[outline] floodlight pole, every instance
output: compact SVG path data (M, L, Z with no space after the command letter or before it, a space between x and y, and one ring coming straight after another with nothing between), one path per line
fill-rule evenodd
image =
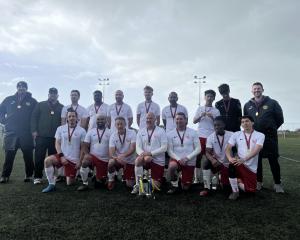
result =
M195 80L194 81L195 84L198 84L198 94L199 100L198 104L200 107L201 103L201 85L202 83L206 83L207 82L203 79L206 79L206 76L200 77L199 78L196 74L194 77Z
M99 83L99 84L102 88L102 95L103 101L104 103L105 89L105 88L108 84L109 86L109 83L110 79L108 78L100 78L98 79Z

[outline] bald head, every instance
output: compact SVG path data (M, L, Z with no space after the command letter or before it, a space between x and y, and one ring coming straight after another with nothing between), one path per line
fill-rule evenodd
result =
M115 93L115 98L117 103L119 104L123 103L123 100L124 96L123 91L119 90L118 89Z
M101 113L97 114L96 115L96 120L97 126L99 129L103 129L106 125L107 118L106 115L105 115Z
M148 129L153 129L155 127L156 117L154 113L150 112L148 112L146 116L146 124Z

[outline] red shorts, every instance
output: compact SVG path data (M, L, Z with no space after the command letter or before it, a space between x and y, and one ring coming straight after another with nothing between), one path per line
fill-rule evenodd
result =
M216 167L212 167L211 171L215 174L216 173L220 173L221 177L220 181L222 185L230 185L229 178L229 171L227 167L225 167L222 163L220 166Z
M151 169L151 178L155 180L156 181L161 182L164 174L164 166L161 166L157 164L152 161L151 162L146 164L145 167L146 170Z
M67 159L67 164L63 165L61 161L61 159L58 154L55 154L55 156L58 162L58 164L54 165L58 168L65 166L64 167L65 171L65 175L66 177L75 178L77 173L76 164L68 160Z
M98 158L94 155L90 154L92 162L92 167L94 168L95 166L96 170L96 178L99 180L107 177L108 162L105 162Z
M135 165L133 164L126 164L125 167L117 162L116 161L115 167L118 171L121 167L122 168L124 169L124 173L123 178L125 180L135 180L135 174L134 169Z
M238 180L238 182L242 182L244 185L246 193L247 192L256 192L257 178L256 173L255 173L250 170L243 164L242 164L238 166L235 166L236 171Z
M180 170L182 174L181 183L184 185L188 185L192 184L194 174L194 170L195 166L190 166L184 165L184 166L180 164L177 160L173 159L170 159L170 162L175 162L177 164L179 172Z
M200 140L201 150L200 154L203 155L206 153L206 144L207 138L204 138L200 137L199 140Z

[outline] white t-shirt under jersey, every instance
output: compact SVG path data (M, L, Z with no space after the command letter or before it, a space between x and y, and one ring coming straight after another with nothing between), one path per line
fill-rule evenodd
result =
M77 113L78 117L78 121L77 122L79 126L81 123L81 119L86 118L88 118L88 114L87 109L80 105L77 106L67 105L68 106L64 106L61 113L61 118L67 118L67 110L72 106L73 110L75 110Z
M187 109L183 106L179 104L177 104L177 108L171 108L171 106L170 105L163 108L162 113L162 119L165 120L166 120L166 132L168 132L176 128L176 117L175 119L176 113L183 112L186 116L187 119L188 117L188 113ZM174 116L174 118L172 117ZM172 115L173 113L173 116Z
M202 138L206 138L211 134L214 132L214 128L213 119L207 116L203 116L198 123L198 136ZM220 116L220 113L218 109L214 107L212 107L200 106L197 110L195 114L195 118L199 118L204 112L208 113L208 112L212 114L213 118L215 118L218 116Z
M226 156L226 148L228 144L230 138L233 134L233 132L227 131L226 130L224 136L217 136L215 132L210 135L207 139L206 144L206 148L210 148L214 150L213 151L217 160L221 163L227 167L228 167L229 163L229 162ZM219 138L219 142L218 140L217 138ZM223 146L222 144L223 141Z
M170 150L176 155L178 159L175 160L179 160L182 158L186 157L195 151L196 147L197 148L201 149L199 139L196 131L190 128L186 128L185 135L184 133L183 146L181 143L180 136L182 139L184 131L179 131L180 137L179 137L176 129L173 130L167 133L168 143L168 151ZM196 153L186 164L189 166L195 166L196 164L196 158L197 154Z
M146 127L146 116L149 111L150 112L155 113L153 114L157 117L160 116L160 106L156 103L152 101L153 102L148 103L144 101L145 102L141 102L143 103L138 104L137 109L137 115L140 114L140 124L139 129L142 129ZM146 108L147 106L147 110ZM148 108L148 112L147 111Z
M115 131L115 118L120 117L118 116L125 118L126 124L127 129L128 127L128 118L132 118L133 116L132 110L130 106L128 104L124 103L121 105L117 105L117 107L115 102L114 104L110 105L108 111L108 115L111 119L111 130L114 131ZM120 111L118 115L117 111Z
M95 156L105 162L108 162L109 158L109 141L111 133L110 130L111 129L105 128L105 130L102 130L95 128L88 130L84 142L89 143L90 143L90 154L94 155ZM99 138L101 138L101 142L99 144ZM102 135L102 139L101 137Z
M66 159L76 164L79 162L80 158L80 151L81 143L83 142L86 135L86 131L81 127L77 125L73 133L71 138L71 142L69 144L69 139L68 126L66 123L65 125L59 126L56 131L55 136L56 139L61 141L61 149ZM70 128L70 134L71 134L74 128Z
M112 132L109 143L109 147L115 147L116 149L116 154L122 154L127 152L132 144L136 142L136 133L135 131L130 129L126 129L126 134L124 143L122 145L121 141L123 141L124 137L124 135L121 135L119 138L119 135L117 131ZM135 158L136 158L136 154L134 152L133 154L125 158L125 161L129 164L134 164Z
M147 128L140 129L137 134L137 138L136 142L137 148L141 149L143 151L148 152L152 152L160 148L164 145L167 146L168 142L167 140L167 136L164 130L165 129L159 128L161 127L156 126L154 131L150 140L150 144L149 145L148 139L148 135L150 136L152 131L148 131ZM153 155L153 162L159 165L164 166L165 164L165 152L163 152L156 155Z
M93 104L88 107L87 106L87 111L90 118L88 128L89 130L97 127L96 122L96 114L99 114L107 116L108 115L108 111L109 105L105 103L102 103L99 108L95 107L95 104Z
M253 131L250 141L250 150L248 150L246 139L243 131L239 131L234 133L231 137L229 141L229 145L236 146L238 150L238 156L242 159L246 157L248 155L249 151L254 149L256 145L260 145L263 146L265 138L265 134L255 131ZM252 172L256 173L257 172L258 154L256 156L252 158L245 162L244 163L245 166L249 168ZM250 136L250 134L246 134L247 139L249 140Z

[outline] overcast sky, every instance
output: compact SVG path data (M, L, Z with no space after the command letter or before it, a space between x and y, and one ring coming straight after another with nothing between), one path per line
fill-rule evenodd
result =
M113 0L109 1L51 0L47 1L15 0L0 0L0 102L7 96L15 93L17 81L24 80L28 82L29 90L38 101L46 100L49 87L58 87L60 103L69 104L69 93L71 89L80 89L82 96L80 102L84 107L92 103L92 92L99 87L97 78L110 78L110 84L105 90L105 101L109 104L113 103L115 90L122 89L126 95L124 101L131 105L135 113L137 104L143 101L143 87L147 84L154 88L154 99L162 108L168 104L167 97L171 90L179 93L179 103L187 106L191 117L193 116L198 104L198 87L193 82L193 75L207 76L206 82L202 87L203 91L210 88L216 90L221 83L228 83L231 87L231 95L240 99L243 105L251 96L251 83L258 81L263 83L266 94L279 101L284 111L285 120L290 128L300 127L299 113L300 91L299 77L300 73L300 27L300 1L295 0L219 1L202 1L198 0L180 1ZM218 93L217 100L221 98Z

